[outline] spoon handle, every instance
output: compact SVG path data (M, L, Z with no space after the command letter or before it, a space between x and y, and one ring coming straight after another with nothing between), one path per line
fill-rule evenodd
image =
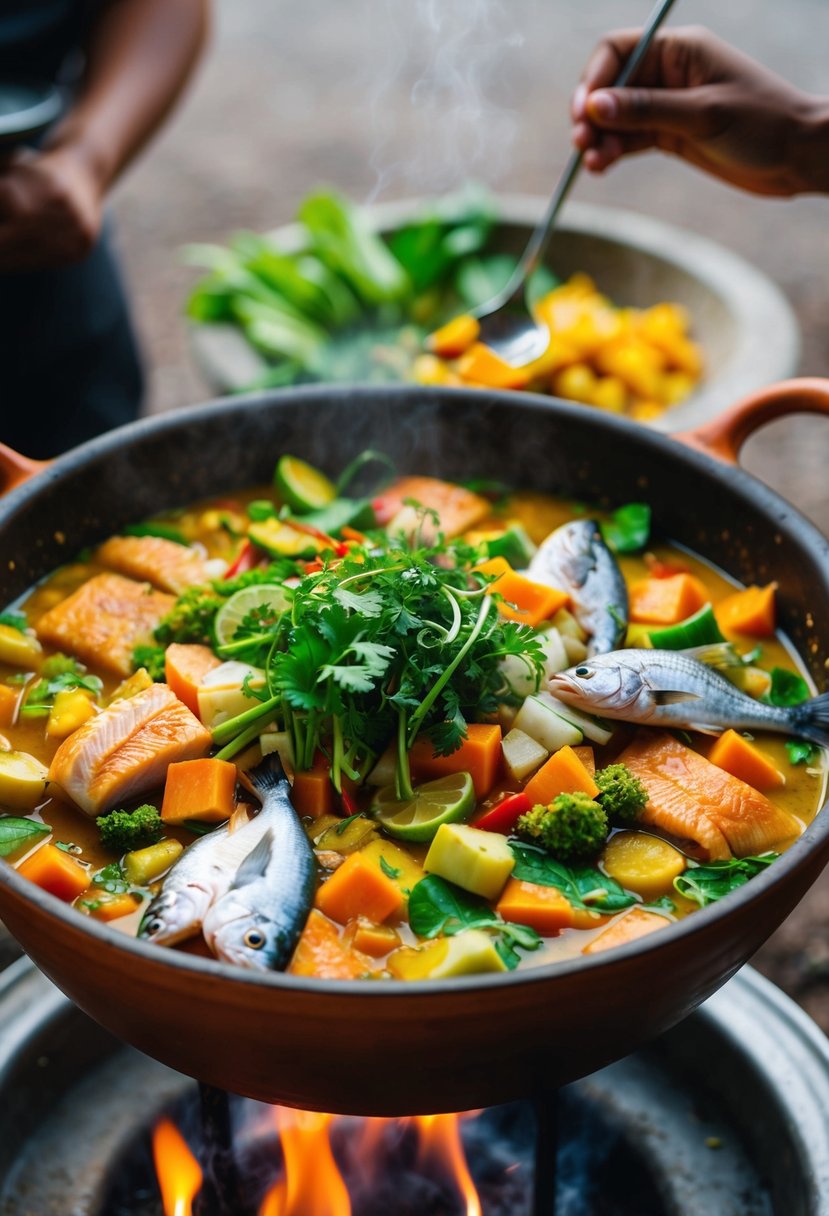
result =
M571 153L554 191L544 215L531 236L520 262L504 294L506 300L511 300L523 292L525 283L541 261L549 243L558 214L580 170L583 153L577 150ZM628 83L640 65L655 35L676 0L658 0L634 49L615 80L613 87L622 87Z

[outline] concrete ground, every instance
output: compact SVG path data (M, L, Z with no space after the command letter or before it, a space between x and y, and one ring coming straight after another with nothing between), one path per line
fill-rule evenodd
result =
M648 0L335 0L219 0L215 40L197 83L174 120L116 192L116 213L149 373L149 409L156 412L199 400L206 392L188 356L181 310L193 274L180 263L179 250L185 242L221 240L238 228L266 229L290 219L304 194L321 183L333 184L358 200L386 199L449 189L471 176L501 190L548 193L568 153L567 100L590 48L606 28L640 22L649 10ZM670 159L651 156L620 166L604 179L579 182L576 197L633 208L710 236L755 262L784 288L803 326L802 373L829 375L829 200L768 201L744 196ZM673 21L704 24L805 88L829 94L829 5L823 0L684 0ZM788 990L829 1030L829 879L825 876L757 958L758 965ZM749 443L744 462L829 530L826 472L829 438L825 420L798 418L775 424Z

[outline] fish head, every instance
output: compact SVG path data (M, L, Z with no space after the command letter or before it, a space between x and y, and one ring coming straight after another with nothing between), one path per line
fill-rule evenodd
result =
M176 890L164 890L152 900L140 923L137 936L141 939L159 944L173 944L188 937L198 929L203 917L207 900L201 890L184 888Z
M637 664L624 662L617 653L592 657L565 671L554 674L549 681L550 692L564 702L590 713L613 718L623 718L630 721L645 721L654 712L656 705L651 688Z
M212 912L205 925L205 935L214 954L222 960L248 969L273 970L285 962L285 934L283 925L269 918L266 914L254 910L241 901L231 901L225 896L224 908L215 907L215 917Z

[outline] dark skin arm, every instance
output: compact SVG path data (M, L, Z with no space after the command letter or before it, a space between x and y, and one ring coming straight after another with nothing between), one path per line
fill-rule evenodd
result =
M84 258L94 246L101 229L104 201L109 188L166 117L183 89L201 53L208 32L209 0L113 0L103 7L87 46L87 69L81 90L70 112L49 135L41 150L17 152L0 166L0 273L61 267Z
M584 163L592 171L601 172L623 156L655 148L674 154L741 189L768 196L788 196L811 192L829 192L829 98L808 95L701 27L691 27L659 32L638 72L635 85L620 89L609 87L635 46L640 30L621 30L608 35L593 52L572 101L573 143L585 152Z

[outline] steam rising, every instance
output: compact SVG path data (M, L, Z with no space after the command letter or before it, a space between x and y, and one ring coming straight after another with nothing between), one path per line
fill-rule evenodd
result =
M472 176L494 182L508 171L519 119L498 95L507 74L505 61L518 53L525 40L514 28L515 15L502 0L414 0L385 0L384 58L376 65L377 85L371 104L375 143L371 163L377 178L369 202L391 189L398 193L439 193L455 188ZM409 112L401 120L400 109L388 103L401 78L411 83Z

